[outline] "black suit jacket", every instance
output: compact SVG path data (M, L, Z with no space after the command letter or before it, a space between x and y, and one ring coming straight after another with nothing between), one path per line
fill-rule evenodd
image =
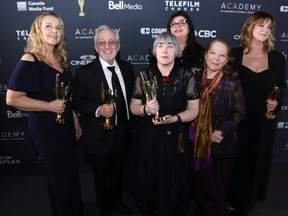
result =
M97 108L103 104L103 101L101 97L101 84L103 84L105 90L109 89L99 58L98 58L92 62L77 69L73 86L73 90L72 101L74 109L76 112L80 113L81 122L83 126L83 139L86 153L90 154L99 155L104 155L108 154L116 140L114 134L116 130L103 130L103 123L105 122L105 118L101 116L99 117L95 117L95 113ZM135 77L133 68L131 64L127 62L120 60L116 60L119 66L124 80L126 91L126 96L129 109L129 107Z

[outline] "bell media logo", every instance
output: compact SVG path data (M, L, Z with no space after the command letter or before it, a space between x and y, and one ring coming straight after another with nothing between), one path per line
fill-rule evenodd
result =
M27 11L27 2L17 2L17 10L20 11Z
M142 10L142 5L137 3L132 3L134 4L127 3L123 1L117 1L119 2L112 1L108 1L108 9L111 10Z

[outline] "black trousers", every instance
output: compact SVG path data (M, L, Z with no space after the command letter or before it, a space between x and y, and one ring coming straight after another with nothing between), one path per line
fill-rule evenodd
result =
M94 176L94 185L98 204L101 215L107 215L113 205L116 205L122 202L123 190L123 168L127 153L127 147L129 139L128 133L119 130L116 132L115 141L111 150L107 155L93 155L89 154L88 156L90 164L91 164Z
M197 171L192 171L192 187L194 199L199 211L193 215L210 216L227 216L228 214L226 205L228 189L229 187L232 171L234 163L234 159L225 159L219 160L214 161L211 167L204 173Z
M76 152L75 157L71 157L70 154L66 154L61 152L50 154L49 153L43 154L43 164L47 182L48 190L52 212L53 216L82 216L84 215L82 203L80 186L79 177L78 162Z

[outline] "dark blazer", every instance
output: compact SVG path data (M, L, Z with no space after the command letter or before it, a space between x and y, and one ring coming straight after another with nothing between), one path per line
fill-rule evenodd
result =
M104 103L101 97L101 86L102 82L105 90L109 88L99 58L98 58L92 62L77 69L73 86L73 90L72 101L74 110L80 114L81 122L83 126L83 137L84 146L86 153L91 154L100 155L104 155L108 154L111 149L114 142L115 142L113 134L115 133L115 130L107 130L109 131L103 129L103 123L105 122L105 118L101 116L99 117L95 117L96 109ZM119 66L123 77L126 89L126 96L129 110L129 107L135 77L133 68L131 64L127 62L120 60L116 60Z

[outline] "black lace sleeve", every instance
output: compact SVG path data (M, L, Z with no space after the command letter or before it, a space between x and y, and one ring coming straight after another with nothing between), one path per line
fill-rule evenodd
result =
M195 78L193 74L190 77L187 88L187 98L188 100L192 100L199 99L199 89Z

